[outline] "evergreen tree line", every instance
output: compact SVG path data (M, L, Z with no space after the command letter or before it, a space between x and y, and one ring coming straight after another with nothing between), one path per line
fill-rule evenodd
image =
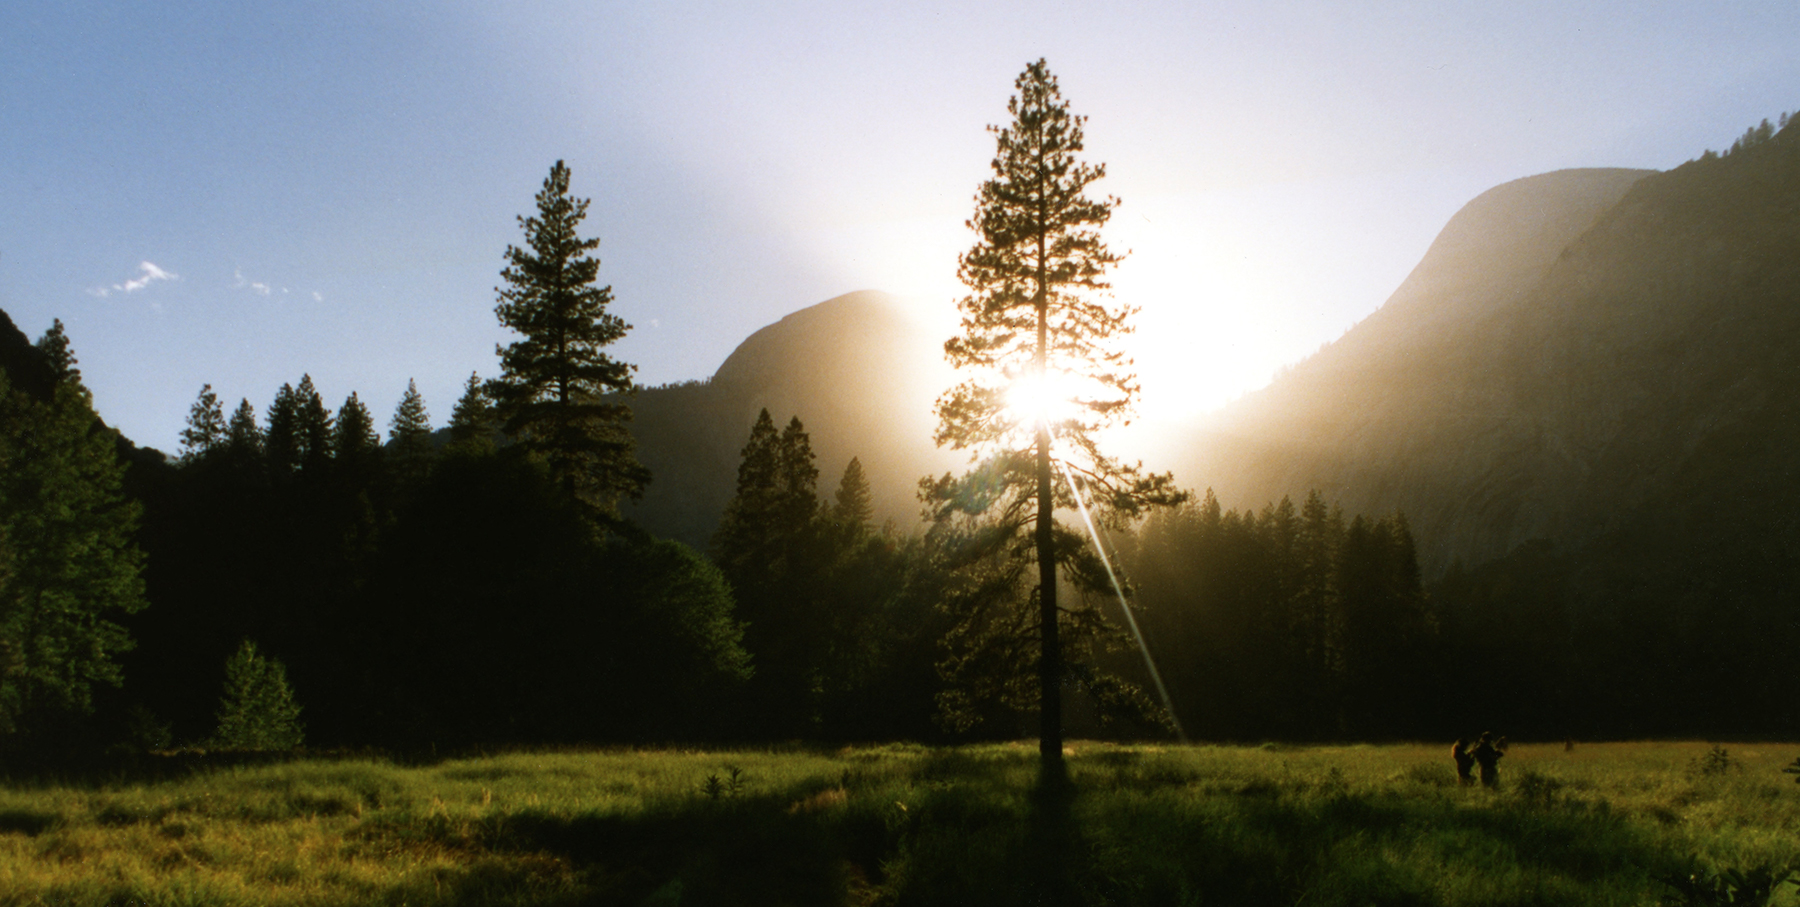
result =
M305 378L280 390L260 424L246 401L226 420L210 387L195 402L177 466L151 496L145 534L152 607L131 621L140 646L127 662L130 698L173 720L177 740L199 741L208 725L222 661L247 638L286 665L313 742L412 745L518 741L617 740L684 734L703 723L707 705L750 673L728 587L716 569L686 547L627 531L601 532L543 461L521 445L497 445L499 421L482 383L472 377L441 447L435 441L423 400L412 385L401 398L382 443L356 394L333 414Z
M744 643L754 660L755 674L742 692L740 735L767 738L822 737L837 739L931 738L939 735L934 720L942 574L923 538L873 526L870 487L859 460L852 457L828 498L818 491L819 472L806 429L796 415L779 432L766 408L755 421L742 453L735 496L729 501L713 540L713 556L735 593L738 614L746 623Z
M1156 512L1137 531L1118 538L1120 560L1136 589L1141 625L1185 731L1204 740L1433 738L1452 733L1439 680L1446 667L1441 617L1423 590L1411 533L1403 514L1349 519L1314 490L1297 509L1288 497L1257 512L1224 511L1210 489L1202 501Z

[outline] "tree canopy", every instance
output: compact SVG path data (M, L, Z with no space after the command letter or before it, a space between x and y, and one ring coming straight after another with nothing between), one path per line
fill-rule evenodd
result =
M503 374L488 385L506 436L546 459L553 477L597 515L612 519L620 496L639 497L650 475L636 458L633 439L625 427L632 413L625 398L634 390L633 365L614 359L605 349L628 333L630 326L606 309L612 300L611 286L597 286L599 260L589 253L599 245L598 238L583 239L577 231L590 202L569 195L570 169L558 160L536 196L537 216L518 218L525 235L525 247L508 246L496 314L503 326L522 335L520 339L498 348Z
M961 556L973 575L959 599L964 619L952 636L956 651L945 665L953 687L946 701L955 721L968 721L973 688L1023 706L1020 667L1035 661L1041 750L1047 764L1061 763L1062 686L1071 680L1122 705L1140 703L1141 693L1105 679L1081 652L1108 632L1093 600L1065 607L1057 596L1058 567L1064 568L1082 591L1100 592L1106 583L1081 537L1057 525L1054 510L1072 506L1075 481L1105 522L1117 523L1153 505L1181 500L1167 475L1149 475L1100 452L1095 432L1128 416L1138 387L1129 357L1117 346L1135 309L1110 303L1105 273L1120 260L1098 234L1119 201L1089 197L1088 187L1105 175L1105 166L1082 161L1084 118L1071 113L1043 59L1020 74L1008 106L1011 125L990 128L998 141L992 177L980 186L970 226L977 243L959 258L959 277L971 293L960 301L962 333L945 343L946 357L967 376L939 399L937 443L972 451L982 465L959 480L947 475L922 489L940 527L967 521ZM1037 566L1036 588L1024 588L1026 563ZM1061 638L1064 622L1075 638Z
M0 369L0 733L30 732L46 728L53 715L91 711L95 686L117 686L123 678L116 657L132 647L128 632L112 618L144 608L143 556L133 540L141 507L122 493L125 465L119 461L114 434L99 423L58 321L38 347L50 352L60 378L47 402L15 390Z

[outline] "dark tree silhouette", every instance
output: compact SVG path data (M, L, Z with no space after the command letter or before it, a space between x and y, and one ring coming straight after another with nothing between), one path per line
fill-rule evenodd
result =
M285 478L299 468L302 458L302 444L300 436L300 409L295 390L291 384L284 383L277 392L267 412L267 426L264 435L264 448L269 472L274 478Z
M755 708L769 725L789 733L799 730L817 687L821 642L826 634L818 609L818 586L828 553L823 549L816 469L809 436L796 416L778 433L767 409L761 410L742 453L736 494L728 503L713 543L715 560L731 584L747 623L745 645L758 660L752 693L758 698Z
M333 415L325 405L309 374L303 374L300 383L295 386L293 394L295 406L299 461L302 470L316 478L322 474L333 453L333 431L335 423Z
M454 406L449 424L450 439L449 448L455 451L477 453L490 451L494 449L492 400L487 391L487 384L480 379L478 373L471 372L462 395Z
M613 359L604 349L622 338L631 327L606 309L612 298L610 286L596 286L599 261L589 254L600 240L580 238L576 230L588 211L589 200L569 196L569 170L559 159L536 196L537 216L519 219L527 247L508 246L496 313L502 325L523 337L498 349L503 374L488 385L507 437L544 457L553 477L601 519L614 519L620 496L639 497L650 476L636 458L633 439L625 427L632 413L625 398L634 390L632 365Z
M180 434L181 455L185 460L208 455L223 443L228 432L221 403L209 384L204 384L191 409L187 426Z
M421 478L433 453L430 420L424 401L413 380L409 379L408 386L390 421L388 446L390 463L398 481L405 485L414 484Z
M374 427L372 417L355 392L352 392L340 409L335 423L331 446L334 455L341 463L348 464L356 463L374 457L380 446L379 436Z
M866 532L873 515L872 492L859 459L853 456L843 474L836 492L831 512L831 521L842 530L854 534Z
M973 535L969 563L993 565L993 557L1037 564L1036 618L990 620L983 629L964 626L960 643L985 649L994 636L1035 632L1041 752L1047 767L1062 765L1062 686L1076 667L1091 689L1106 687L1079 664L1065 660L1075 642L1060 638L1064 620L1085 637L1103 624L1089 607L1063 607L1056 593L1059 563L1081 579L1099 575L1073 562L1084 557L1080 538L1059 533L1053 511L1072 502L1067 486L1058 494L1055 471L1072 471L1104 519L1116 521L1136 515L1146 506L1180 500L1167 475L1146 475L1099 452L1095 431L1126 416L1138 388L1129 359L1116 346L1134 309L1107 304L1105 272L1119 261L1098 235L1118 201L1090 199L1086 189L1105 174L1105 167L1081 162L1083 117L1072 115L1043 59L1022 72L1008 106L1012 125L990 128L998 140L992 178L980 186L970 226L979 238L959 260L959 278L972 292L960 302L962 333L945 344L948 360L973 374L939 398L937 442L987 456L987 465L959 481L946 477L924 488L941 524L959 514L984 516L993 529ZM962 659L956 663L971 668L983 662Z
M226 454L235 469L248 471L260 467L265 451L265 436L262 429L257 423L254 407L245 399L241 399L228 423L223 443Z
M390 420L389 442L395 449L409 455L420 455L423 449L428 449L431 430L430 418L423 398L417 389L414 381L409 379L408 387Z
M60 319L53 319L53 324L36 343L35 348L44 355L53 373L59 380L80 382L80 370L75 367L78 361L74 356L63 325Z

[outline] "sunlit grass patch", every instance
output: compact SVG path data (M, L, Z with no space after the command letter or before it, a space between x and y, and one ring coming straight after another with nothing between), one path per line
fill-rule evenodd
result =
M893 904L1028 903L1057 887L1084 903L1652 904L1670 892L1658 881L1691 865L1721 868L1800 864L1800 787L1780 771L1800 746L1666 743L1511 747L1498 791L1457 785L1445 746L1146 746L1072 743L1068 787L1039 787L1035 743L942 748L907 745L812 749L521 752L407 768L378 760L308 761L222 768L167 782L0 788L0 905L213 904L222 905L696 903Z

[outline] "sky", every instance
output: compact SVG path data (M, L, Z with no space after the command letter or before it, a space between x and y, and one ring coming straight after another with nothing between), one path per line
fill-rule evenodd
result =
M332 407L355 390L383 426L412 379L441 425L472 370L491 378L505 333L492 314L505 250L554 160L567 161L619 313L635 329L613 349L649 385L707 377L749 333L803 307L861 288L898 293L920 318L953 330L956 258L974 239L966 227L1019 71L1045 57L1074 112L1086 116L1087 158L1109 169L1095 189L1123 200L1105 236L1130 255L1113 276L1119 300L1138 307L1136 351L1146 419L1205 411L1257 387L1374 311L1403 280L1449 217L1483 190L1513 179L1568 167L1672 168L1800 105L1800 3L1782 2L1054 2L618 2L146 3L8 0L0 23L0 307L33 339L61 318L101 415L136 441L171 452L201 385L264 410L280 385L310 374Z

